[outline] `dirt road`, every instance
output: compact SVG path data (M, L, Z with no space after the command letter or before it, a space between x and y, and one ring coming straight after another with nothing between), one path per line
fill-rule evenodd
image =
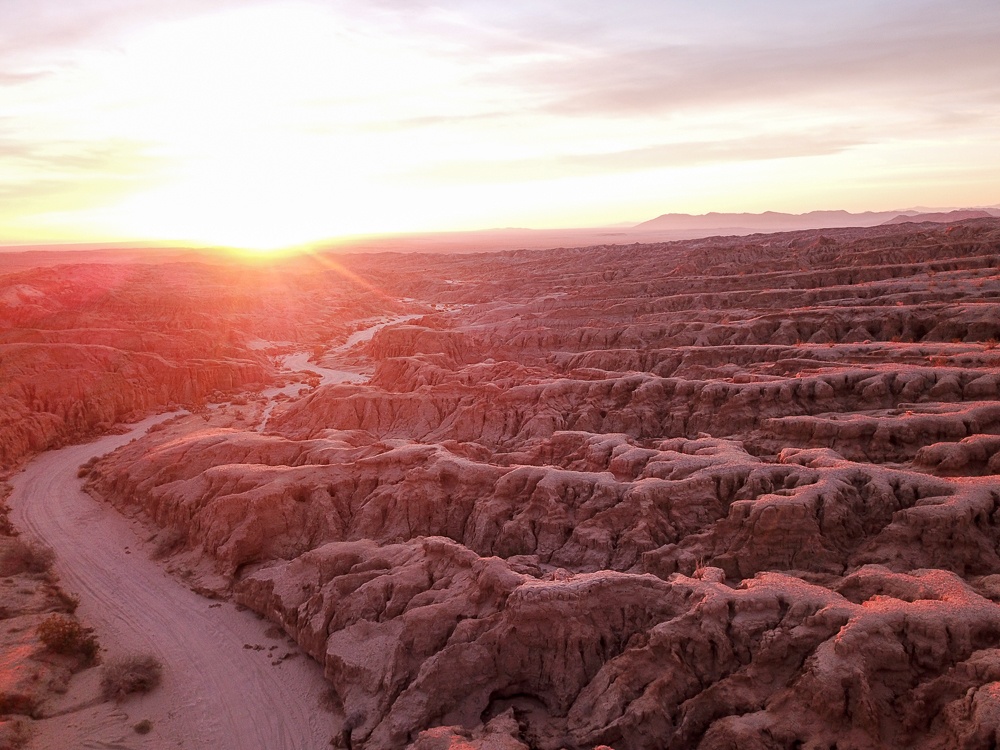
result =
M308 352L299 352L285 355L280 360L283 369L293 372L310 372L320 377L318 387L333 384L361 383L367 380L367 376L354 371L329 368L310 361L312 354ZM331 354L342 354L360 343L370 341L377 331L389 326L421 317L420 313L392 317L353 333L345 343L331 350ZM277 405L276 397L280 394L290 397L297 397L303 392L308 391L309 387L301 383L292 383L286 386L264 390L262 394L271 400L264 409L257 427L257 432L263 432L274 409Z
M108 658L125 651L154 652L164 662L164 684L153 693L126 703L133 719L150 718L156 730L145 737L110 726L102 737L88 736L88 722L65 717L41 723L33 747L148 748L206 748L241 750L309 750L327 747L332 733L331 716L319 707L319 697L326 691L320 668L283 637L267 636L268 624L228 603L219 604L192 592L149 559L133 523L83 492L76 470L89 457L110 452L166 417L160 416L138 423L131 432L42 454L12 479L12 520L21 531L50 545L57 553L56 568L65 589L80 596L79 617L95 629Z

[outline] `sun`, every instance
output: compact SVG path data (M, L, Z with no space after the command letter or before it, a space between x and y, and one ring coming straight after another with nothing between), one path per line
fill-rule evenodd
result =
M394 129L391 124L412 118L415 108L447 106L440 92L453 90L454 69L437 60L344 25L341 19L314 5L294 4L238 8L148 27L124 44L121 54L91 61L92 86L100 88L104 107L92 107L90 128L142 146L144 156L154 167L139 186L101 209L88 212L94 224L116 236L154 238L238 247L266 253L335 236L394 231L429 222L443 202L405 182L406 171L448 145L432 133L421 136Z

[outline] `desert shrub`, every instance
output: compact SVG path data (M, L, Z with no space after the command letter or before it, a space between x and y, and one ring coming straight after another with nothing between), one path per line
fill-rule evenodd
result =
M46 546L36 542L28 542L16 537L7 541L0 552L0 572L4 575L14 575L20 573L44 573L51 569L55 559L54 551Z
M148 654L132 654L115 659L104 666L101 681L102 696L106 699L120 701L132 694L149 692L159 684L162 676L162 665L156 657Z
M0 748L4 748L4 750L18 750L26 746L31 738L31 730L30 725L27 720L21 717L17 717L6 720L0 720Z
M99 646L92 629L83 627L77 620L58 614L52 614L39 624L37 631L39 638L48 649L58 654L82 656L87 663L93 662L98 654Z
M99 458L98 456L93 456L84 463L78 468L77 475L80 478L84 477L90 474L92 471Z
M13 536L17 533L14 529L9 519L9 509L5 501L13 488L7 483L0 480L0 535L5 536Z
M16 715L33 716L37 710L37 700L31 696L21 693L12 693L0 692L0 716ZM4 747L1 743L0 747Z
M79 597L74 594L68 593L61 589L57 589L55 593L61 604L62 610L70 614L74 613L78 607L80 603Z

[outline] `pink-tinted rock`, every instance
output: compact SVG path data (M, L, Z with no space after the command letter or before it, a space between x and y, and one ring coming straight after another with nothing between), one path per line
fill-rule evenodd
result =
M353 257L342 261L360 278L374 279L385 295L420 299L428 314L382 330L349 361L372 365L370 383L324 387L275 407L263 433L181 419L99 462L90 473L90 489L179 539L171 563L201 575L212 565L215 585L279 624L324 666L342 728L340 746L373 748L737 748L987 748L997 740L1000 618L1000 351L999 221L982 220L955 228L893 226L653 245L452 256Z

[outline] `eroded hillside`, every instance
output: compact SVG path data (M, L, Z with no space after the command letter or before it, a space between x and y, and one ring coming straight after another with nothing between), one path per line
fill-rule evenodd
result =
M158 262L153 257L146 264L129 257L120 262L84 263L34 268L0 276L0 473L18 464L25 456L106 431L116 424L171 406L196 407L219 397L261 387L274 379L274 366L265 349L277 341L305 349L345 335L348 321L402 309L400 302L379 297L344 275L336 265L303 261L281 264L260 262L242 267L227 266L216 259Z
M96 464L89 486L124 510L144 514L169 542L173 565L275 621L324 666L343 728L341 746L378 749L442 746L572 748L993 747L1000 736L1000 221L976 220L953 226L909 225L670 243L460 256L357 256L344 263L384 295L436 311L378 332L366 349L375 373L367 384L324 386L275 410L260 433L244 408L174 421Z

